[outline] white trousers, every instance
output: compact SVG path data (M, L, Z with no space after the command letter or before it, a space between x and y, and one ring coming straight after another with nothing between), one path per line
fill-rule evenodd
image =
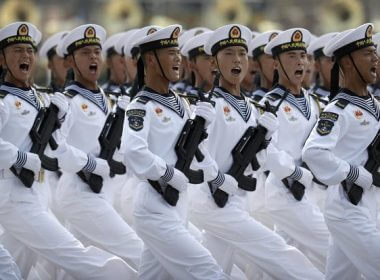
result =
M148 280L165 280L170 279L193 280L228 279L211 255L209 251L200 244L189 232L185 226L185 222L177 210L187 202L187 193L182 193L176 207L169 206L156 191L147 182L140 182L138 186L137 194L135 198L135 209L134 213L135 227L138 234L144 241L145 247L141 261L141 265L139 271L139 279Z
M41 185L35 182L31 189L24 187L16 177L10 175L0 180L0 188L2 191L0 198L0 223L4 228L5 234L7 234L20 243L18 247L13 241L10 245L16 248L25 247L18 252L19 256L14 256L11 248L7 247L7 241L5 237L3 244L13 256L21 271L23 278L27 277L32 266L37 259L36 254L46 259L55 265L59 266L76 279L97 279L101 280L116 279L124 279L127 277L134 279L135 273L123 260L97 248L93 247L86 248L66 230L46 208L42 207L37 193L34 189Z
M208 233L224 241L228 250L235 250L244 255L251 263L256 265L266 273L276 279L323 279L323 274L319 272L303 254L295 248L287 245L282 238L269 229L253 219L243 208L245 197L234 196L230 196L229 201L224 208L219 208L211 199L208 195L205 190L199 190L199 194L198 199L193 200L189 218L194 224ZM202 199L202 195L208 199Z
M59 182L57 194L61 212L69 224L70 229L76 237L85 244L90 244L103 249L113 254L122 258L134 268L138 268L143 247L143 243L132 228L120 217L103 193L97 194L92 192L88 186L76 175L68 174L63 173ZM112 187L105 182L102 188Z

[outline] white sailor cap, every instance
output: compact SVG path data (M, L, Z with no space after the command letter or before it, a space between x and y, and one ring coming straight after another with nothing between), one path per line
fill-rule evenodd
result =
M85 24L87 25L82 25L76 28L69 32L69 34L64 37L61 48L63 55L67 55L72 54L76 50L83 47L91 45L97 45L101 47L106 37L106 32L104 28L98 25L94 24Z
M307 49L307 53L314 56L315 59L317 59L325 55L323 51L323 49L328 43L328 42L338 34L340 34L337 32L330 32L332 33L328 33L316 38L316 39L312 41Z
M39 52L39 54L41 58L45 58L49 60L57 53L57 46L62 39L70 32L68 31L61 31L51 36L43 43L41 48Z
M164 28L158 29L156 31L152 30L150 34L137 41L135 45L139 47L141 54L151 50L174 47L178 47L178 37L181 31L181 25L175 24L176 25L171 25Z
M255 59L257 59L260 55L264 54L264 49L267 44L282 31L276 30L271 30L273 31L268 31L260 34L253 38L249 46L248 51L251 56Z
M196 56L205 54L204 45L208 40L209 38L213 33L212 31L208 31L195 36L189 40L185 43L181 50L181 54L186 57L190 59L195 58Z
M41 39L41 33L33 24L26 22L15 22L4 27L0 29L0 49L3 49L8 46L14 44L23 43L32 45L36 49Z
M123 49L124 47L125 42L139 29L132 29L125 32L123 32L123 34L118 40L114 46L115 51L120 55L124 55Z
M116 53L115 47L120 38L126 33L124 32L120 32L122 33L117 33L107 38L102 46L102 53L104 57L109 57L114 54Z
M161 27L156 25L151 25L139 29L134 33L125 41L123 49L123 52L126 57L132 58L137 56L138 55L140 50L136 43L146 36L160 29L161 29Z
M211 31L211 30L205 27L194 27L181 33L178 39L178 43L180 50L184 46L187 41L195 36L205 32Z
M374 35L373 35L372 39L375 45L377 45L377 54L380 55L380 32L378 33L377 33Z
M373 24L369 23L366 23L354 29L347 30L340 33L331 39L324 48L324 52L326 56L333 56L338 59L354 51L370 46L374 45L372 38Z
M204 46L206 54L215 56L219 50L232 46L243 46L248 52L248 46L250 43L252 36L250 29L243 25L237 24L230 24L217 28L211 35L209 39Z
M252 39L253 39L262 33L255 31L252 30L251 32L252 34Z
M311 39L311 35L309 31L303 28L292 28L281 32L266 45L264 49L264 52L271 55L275 57L284 52L295 50L306 50L309 44Z

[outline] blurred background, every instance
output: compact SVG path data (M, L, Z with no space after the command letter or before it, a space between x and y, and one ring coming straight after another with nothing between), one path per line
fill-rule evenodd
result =
M285 29L293 27L303 27L308 29L317 36L327 32L338 31L354 27L366 22L373 22L380 32L380 0L79 0L0 0L0 27L15 21L28 21L36 25L43 32L43 40L55 32L67 30L84 23L96 23L105 27L109 36L115 33L150 24L167 25L174 23L179 23L185 28L200 26L215 28L228 23L236 23L245 24L253 30L261 32L272 29ZM45 72L41 64L36 74L36 81L44 84Z

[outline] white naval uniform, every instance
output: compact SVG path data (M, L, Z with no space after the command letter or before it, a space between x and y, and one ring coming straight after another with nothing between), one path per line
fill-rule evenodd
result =
M171 91L169 95L161 95L145 87L130 104L127 110L128 121L124 122L126 133L124 134L125 162L133 171L139 179L134 207L135 230L144 241L145 246L139 271L139 277L144 280L175 279L185 280L190 279L226 279L226 277L208 250L195 240L186 227L187 201L187 191L181 192L176 207L170 206L152 186L146 180L157 180L166 173L167 165L175 165L177 158L174 148L180 133L188 117L185 111L183 103L179 97L175 96Z
M330 244L326 275L326 279L360 279L360 274L364 275L366 279L380 279L380 232L376 225L376 217L379 206L376 201L376 195L380 189L373 186L368 190L364 190L362 199L357 206L351 204L340 183L347 178L350 172L350 165L355 166L364 165L368 157L367 147L380 129L380 104L372 96L368 96L369 99L359 97L344 88L326 108L317 125L313 130L306 143L303 152L303 157L318 179L329 186L325 209L325 219L333 240Z
M220 263L228 271L231 265L230 260L226 259L230 254L242 254L245 260L250 264L256 265L267 274L277 279L323 279L323 276L299 250L286 244L284 240L275 233L252 218L246 210L246 191L239 189L235 195L230 195L227 204L222 208L218 207L211 196L208 184L204 183L193 198L190 215L191 221L200 228L205 230L207 235L212 235L224 245L225 249L220 251L220 246L217 246L218 252L214 251L215 256ZM209 137L207 146L212 158L216 161L220 173L226 173L233 163L231 151L240 139L248 127L257 125L258 112L246 97L238 99L219 87L214 90L214 95L212 99L216 103L215 107L217 116L216 120L211 124L208 130ZM266 154L265 149L258 154Z
M283 178L287 177L295 170L295 166L301 166L301 154L302 148L319 115L319 110L316 103L310 98L306 91L302 89L305 103L300 103L290 92L282 103L277 113L277 117L280 125L278 131L273 135L271 143L275 149L268 149L267 166L270 172L265 184L266 207L272 216L277 229L291 239L297 247L307 255L313 263L322 271L324 271L328 246L329 233L322 214L317 206L309 201L307 190L301 201L297 201L281 181ZM267 99L272 105L276 106L285 92L285 89L281 86L277 86L262 99L260 103L264 103ZM309 188L313 186L305 186L305 188Z
M63 172L58 184L57 197L62 213L69 224L70 230L75 236L85 244L94 245L122 258L137 270L143 246L142 241L130 227L117 213L105 196L103 190L98 194L93 192L90 188L76 173L84 167L87 161L87 155L97 156L100 151L100 145L98 139L105 122L109 109L108 103L102 91L94 92L85 89L78 83L74 82L65 89L72 98L68 98L71 114L67 117L61 128L63 136L68 144L76 149L76 153L71 156L77 160L64 161L60 162ZM110 178L103 178L103 189L113 187L106 181Z
M17 88L9 84L0 85L0 90L8 92L6 96L1 100L0 113L0 184L1 188L0 203L0 222L4 229L3 244L11 253L19 267L23 277L27 277L31 268L37 260L37 256L41 256L64 270L77 279L121 279L120 275L127 272L127 266L122 260L94 247L86 248L63 227L47 209L47 201L42 201L40 189L44 185L36 181L31 188L26 188L21 182L9 169L16 161L18 151L29 151L32 145L29 133L40 107L40 102L31 90Z

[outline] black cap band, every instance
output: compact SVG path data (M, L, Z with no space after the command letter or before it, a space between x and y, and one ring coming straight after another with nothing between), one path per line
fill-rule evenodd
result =
M200 47L197 47L193 49L191 49L188 53L189 59L195 58L197 56L206 54L205 53L205 51L203 46L198 46Z
M370 46L374 46L374 44L372 40L372 37L367 37L369 38L364 38L353 42L338 49L333 52L333 55L338 59L354 51Z
M264 54L264 49L266 45L261 45L263 46L260 46L256 48L252 51L253 58L256 59L261 55Z
M162 39L149 42L141 44L139 47L140 47L141 54L142 54L148 51L153 50L165 48L176 47L178 47L178 39L176 38L169 38L167 39Z
M67 47L68 54L71 54L76 50L87 46L96 45L100 47L101 47L101 41L99 38L95 37L91 38L83 38L72 43Z
M325 56L324 51L323 53L323 48L320 48L316 49L313 53L315 59L321 58L321 57Z
M241 38L230 38L226 39L219 41L212 46L211 51L212 55L214 56L221 50L228 47L235 46L241 46L245 48L248 51L247 43L245 39Z
M47 51L47 56L48 60L51 60L54 56L55 54L56 56L56 46L55 46L51 48L50 48L48 52Z
M37 46L34 41L33 38L27 35L16 35L3 39L0 43L0 49L3 49L11 45L18 44L29 44L35 49L37 49Z
M272 53L274 57L277 56L282 53L290 51L298 50L302 50L306 51L306 43L301 41L299 42L291 42L279 45L272 48Z
M108 47L106 54L108 59L109 58L113 55L118 53L116 52L114 47L110 47L109 49Z

